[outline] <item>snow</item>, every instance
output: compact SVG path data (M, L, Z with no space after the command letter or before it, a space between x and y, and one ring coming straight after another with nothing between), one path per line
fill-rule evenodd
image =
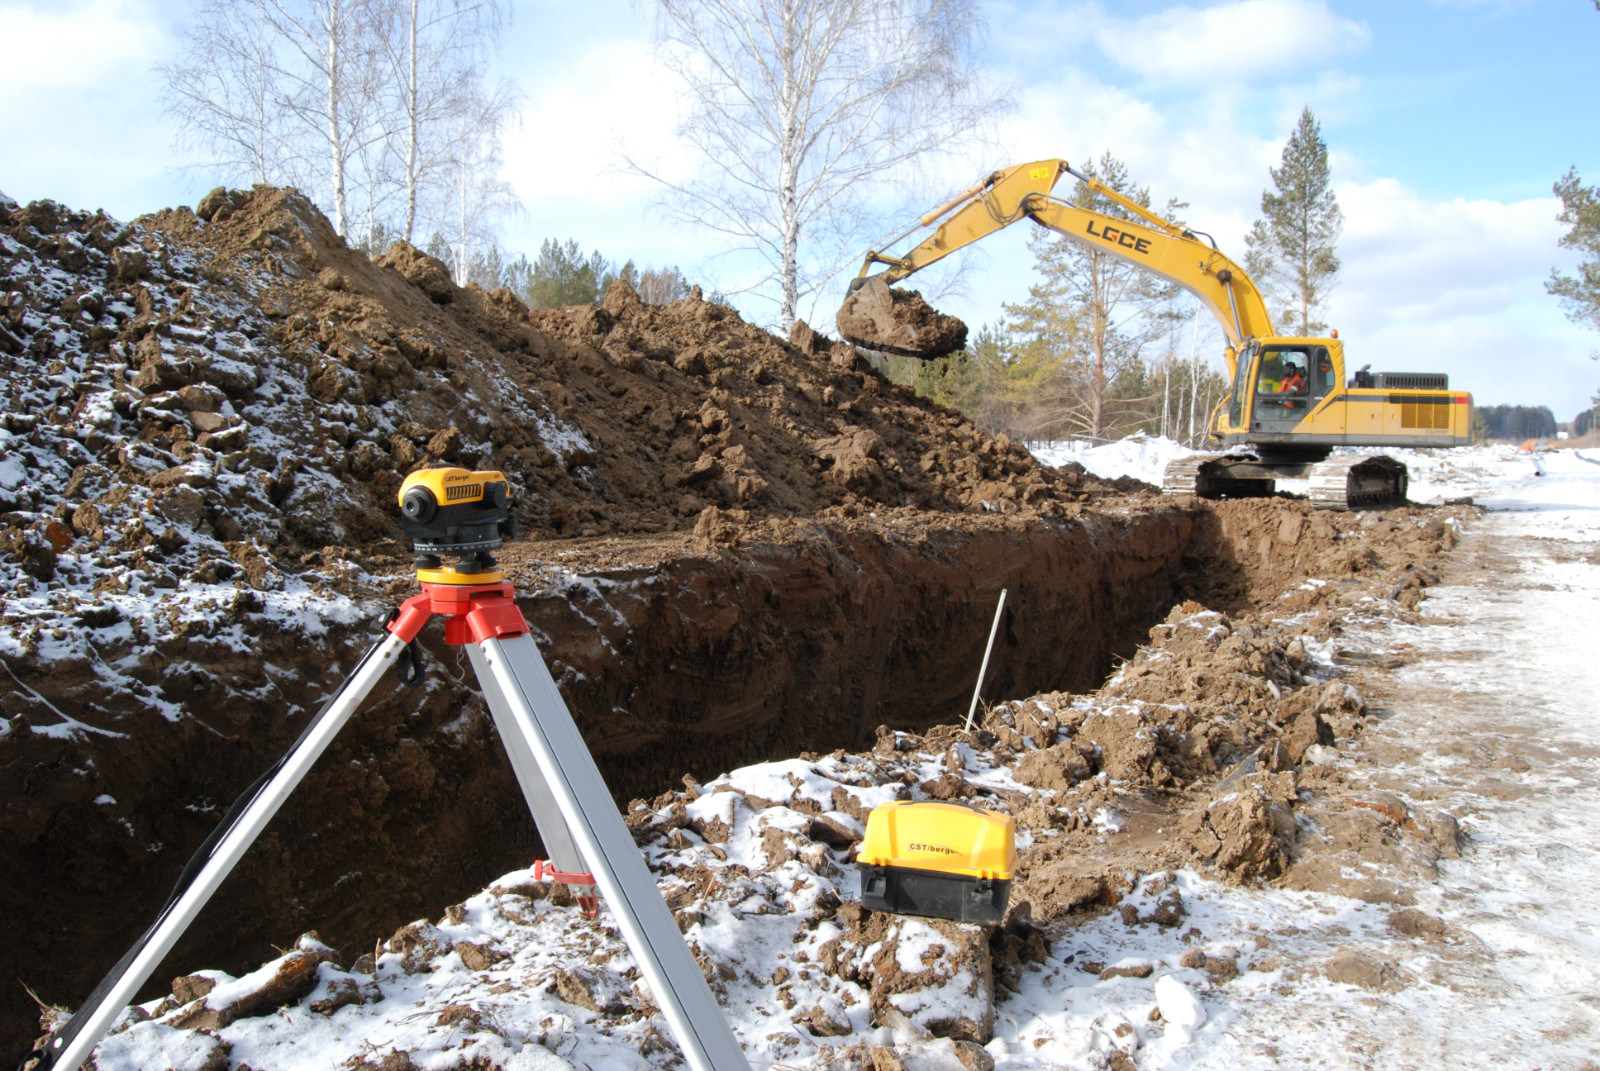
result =
M1164 974L1156 980L1154 987L1157 1006L1161 1013L1162 1019L1173 1026L1190 1031L1197 1029L1206 1021L1206 1012L1201 1002L1194 992L1174 975Z
M1098 445L1088 440L1029 443L1029 449L1040 462L1054 466L1076 461L1095 476L1109 480L1130 476L1155 486L1161 486L1163 474L1168 462L1197 452L1165 437L1152 437L1137 433L1124 439Z

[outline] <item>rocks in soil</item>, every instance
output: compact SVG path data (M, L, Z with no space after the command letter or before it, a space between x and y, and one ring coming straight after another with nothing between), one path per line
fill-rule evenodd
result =
M1317 968L1329 981L1377 991L1396 991L1409 983L1403 971L1394 963L1358 950L1349 949L1334 953L1320 963Z
M1420 938L1430 941L1442 940L1448 934L1448 926L1441 920L1418 909L1408 908L1394 912L1389 918L1389 925L1397 932L1405 936Z
M1286 869L1290 849L1297 837L1298 828L1288 805L1297 793L1292 774L1252 776L1220 798L1189 812L1180 823L1196 853L1234 880L1277 877Z

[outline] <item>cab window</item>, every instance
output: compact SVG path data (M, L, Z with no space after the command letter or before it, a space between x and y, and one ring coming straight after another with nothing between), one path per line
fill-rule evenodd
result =
M1257 381L1256 393L1263 395L1277 394L1281 388L1284 373L1283 350L1267 350L1262 353Z
M1315 379L1314 355L1305 348L1263 349L1256 381L1256 414L1260 419L1273 420L1300 419L1307 410Z
M1334 388L1335 371L1331 356L1326 347L1315 347L1310 354L1310 361L1312 380L1315 388L1314 393L1320 396L1326 394Z

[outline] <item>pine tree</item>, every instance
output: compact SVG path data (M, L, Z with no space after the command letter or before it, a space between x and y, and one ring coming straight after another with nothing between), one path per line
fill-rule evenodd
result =
M1011 382L1030 391L1048 418L1030 437L1075 432L1098 438L1116 421L1109 402L1134 400L1125 392L1132 381L1125 373L1140 362L1143 347L1162 332L1178 288L1139 266L1101 248L1039 230L1030 235L1029 244L1041 281L1030 289L1027 302L1005 306L1010 329L1023 340ZM1150 206L1149 189L1134 185L1126 166L1108 153L1084 168L1086 174L1142 206ZM1076 204L1115 218L1134 219L1129 211L1079 181L1072 197ZM1184 203L1168 202L1166 216L1171 219Z
M533 263L526 291L527 303L536 308L552 308L569 305L592 304L598 301L606 283L616 276L611 266L597 250L585 259L575 239L564 244L549 238L542 245L538 257Z
M1583 185L1574 167L1552 188L1562 202L1562 210L1557 218L1570 229L1558 242L1563 247L1578 250L1582 258L1574 275L1566 275L1553 271L1546 285L1547 291L1560 299L1568 317L1575 323L1588 325L1600 329L1600 188Z
M1570 228L1558 243L1563 247L1579 250L1582 258L1574 275L1564 275L1553 270L1546 284L1546 291L1559 298L1570 321L1600 329L1600 188L1583 185L1574 167L1552 188L1562 202L1562 210L1556 219ZM1591 399L1596 411L1600 411L1600 392ZM1600 361L1598 353L1590 356Z
M1332 189L1327 146L1311 110L1306 106L1283 151L1280 167L1269 169L1273 188L1263 192L1261 203L1262 218L1254 224L1247 238L1246 268L1275 310L1281 331L1293 331L1302 336L1318 335L1328 329L1321 317L1341 264L1333 251L1342 229L1342 216Z

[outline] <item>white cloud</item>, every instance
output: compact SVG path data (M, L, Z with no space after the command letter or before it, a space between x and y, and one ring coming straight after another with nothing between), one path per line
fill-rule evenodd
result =
M80 0L43 7L13 4L0 7L0 41L7 42L5 62L0 64L0 96L11 102L38 100L40 95L63 91L105 91L132 72L140 74L160 56L167 40L146 6L133 0Z
M1096 34L1096 44L1109 59L1149 79L1202 83L1299 81L1309 72L1328 66L1339 54L1363 48L1370 42L1370 32L1363 24L1333 14L1325 3L1308 0L1242 0L1196 10L1182 5L1133 20L1108 19Z
M1366 48L1372 36L1366 24L1334 14L1323 0L1237 0L1198 8L1181 4L1134 18L1123 17L1094 2L1054 8L1037 4L1018 11L1002 9L998 39L1003 47L1023 55L1071 63L1082 49L1092 48L1113 64L1154 82L1189 84L1213 89L1217 86L1309 81L1344 55Z
M1490 200L1427 200L1390 178L1362 185L1342 184L1337 192L1347 222L1340 248L1347 265L1340 297L1386 322L1468 315L1494 314L1543 290L1539 282L1557 258L1557 242L1563 230L1555 219L1560 204L1552 197L1504 203Z
M526 201L575 194L604 204L637 197L656 185L624 170L624 154L662 171L669 179L682 179L692 168L692 160L674 136L679 119L677 79L657 62L653 44L637 37L599 41L561 63L544 67L535 83L524 87L528 97L520 127L505 141L506 177Z
M47 197L80 208L102 207L125 219L187 197L198 180L177 179L169 152L174 130L162 113L156 63L173 55L176 47L161 14L148 0L80 0L54 4L6 4L0 7L0 41L5 43L5 60L0 66L0 145L5 145L5 176L9 192L24 201Z
M677 137L680 85L658 60L653 44L642 36L592 40L588 45L522 76L526 101L519 124L505 137L503 178L511 184L526 213L507 227L508 245L534 253L542 240L575 238L586 250L597 249L609 258L655 266L678 264L693 277L715 282L710 274L694 270L699 261L723 251L724 244L714 233L671 225L659 205L664 186L627 170L627 157L670 181L683 181L693 174L696 159Z
M1347 224L1339 249L1344 262L1339 286L1331 300L1334 321L1344 327L1352 362L1395 371L1448 371L1454 386L1474 391L1480 403L1550 404L1562 420L1585 405L1598 376L1587 357L1595 338L1565 320L1542 286L1552 266L1571 259L1556 248L1562 229L1554 219L1559 206L1554 197L1505 202L1482 199L1428 200L1391 178L1363 184L1341 184L1337 190Z

